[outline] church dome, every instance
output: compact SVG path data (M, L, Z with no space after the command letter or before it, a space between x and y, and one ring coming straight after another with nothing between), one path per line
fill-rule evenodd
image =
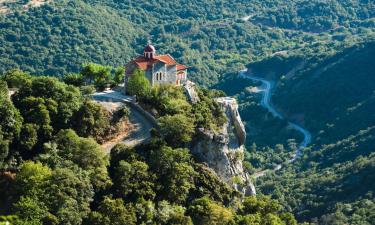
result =
M144 52L156 52L156 50L154 46L150 44L149 44L144 48Z

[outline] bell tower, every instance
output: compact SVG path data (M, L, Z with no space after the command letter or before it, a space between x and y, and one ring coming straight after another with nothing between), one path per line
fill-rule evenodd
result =
M147 60L153 59L156 54L156 50L154 46L150 44L148 44L144 49L144 58L149 59Z

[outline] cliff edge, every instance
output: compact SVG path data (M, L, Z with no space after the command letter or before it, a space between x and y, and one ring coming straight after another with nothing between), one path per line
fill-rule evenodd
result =
M218 134L201 128L199 136L193 143L192 152L196 157L199 160L205 163L209 167L213 169L217 174L220 177L227 183L245 195L254 195L257 193L248 173L243 169L244 150L245 151L244 145L246 138L246 131L238 112L238 107L237 102L234 98L225 97L215 99L221 106L228 119Z

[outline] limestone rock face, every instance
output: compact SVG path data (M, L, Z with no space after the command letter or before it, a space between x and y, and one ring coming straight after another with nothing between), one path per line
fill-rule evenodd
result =
M236 130L239 128L239 123L238 119L240 120L236 105L237 104L235 99L230 99L231 104L222 103L218 101L222 106L227 118L227 122L219 133L215 134L211 131L200 129L200 136L194 142L192 148L192 152L198 160L205 163L216 172L218 176L222 178L227 183L245 195L255 195L256 193L255 188L250 178L249 174L245 172L243 165L244 153L245 149L243 144L244 142L242 131Z

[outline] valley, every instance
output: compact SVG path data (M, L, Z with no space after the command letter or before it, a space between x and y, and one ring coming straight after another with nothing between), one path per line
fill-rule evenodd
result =
M265 175L269 172L275 172L282 169L282 164L288 163L292 163L296 160L303 155L303 150L310 144L312 140L312 136L310 132L299 125L295 123L288 121L289 126L294 129L303 134L303 141L299 145L296 150L296 151L291 158L281 164L276 165L273 169L269 170L269 169L257 172L251 176L256 179ZM239 72L239 77L240 77L262 82L264 88L260 89L258 87L259 92L263 92L264 93L261 101L261 105L265 108L270 112L271 112L273 116L282 119L286 119L271 105L271 99L273 86L272 82L262 78L253 76L254 75L249 74L248 70L244 70Z
M222 0L208 1L190 0L156 1L136 0L128 1L106 0L20 0L0 1L0 159L0 225L4 218L12 222L21 218L25 224L149 224L255 224L372 225L375 220L375 148L375 63L375 2L367 0ZM180 89L167 86L152 88L143 82L139 91L141 106L156 116L157 121L151 122L119 100L124 97L102 91L114 87L123 81L124 65L139 54L148 42L154 45L158 52L168 54L181 64L188 66L188 78L199 87L193 101ZM232 96L238 104L238 111L247 132L243 148L230 154L221 154L226 139L219 131L231 114L222 115L223 108L213 100ZM252 181L258 197L242 197L238 190ZM200 143L199 150L212 164L200 161L191 151L193 143ZM165 125L161 131L154 130L155 123ZM238 72L238 68L247 68L251 73ZM222 169L217 175L213 168ZM227 184L219 177L224 174ZM63 193L59 197L50 193ZM240 176L232 175L240 170ZM94 98L87 98L95 92Z

